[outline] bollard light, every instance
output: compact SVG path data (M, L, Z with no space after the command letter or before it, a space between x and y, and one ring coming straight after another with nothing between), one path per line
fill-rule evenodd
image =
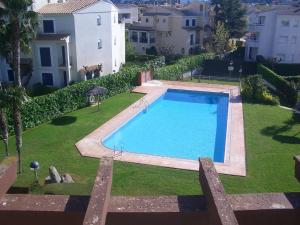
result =
M34 171L35 183L38 183L38 171L40 167L39 162L35 161L32 161L30 164L30 169Z

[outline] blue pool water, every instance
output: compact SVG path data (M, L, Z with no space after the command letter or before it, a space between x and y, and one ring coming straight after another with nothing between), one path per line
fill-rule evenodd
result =
M190 91L169 89L166 93L148 107L148 110L144 110L103 141L104 146L113 149L137 153L196 160L200 157L209 157L216 162L224 162L224 158L226 134L228 107L228 94L217 93Z

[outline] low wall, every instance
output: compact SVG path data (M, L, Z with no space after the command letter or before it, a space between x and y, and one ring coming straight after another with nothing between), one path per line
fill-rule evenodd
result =
M138 74L137 85L140 86L144 83L153 79L153 72L150 70L146 70L148 71L143 71Z
M7 157L1 162L0 167L0 199L9 189L16 179L17 175L17 159L14 157Z

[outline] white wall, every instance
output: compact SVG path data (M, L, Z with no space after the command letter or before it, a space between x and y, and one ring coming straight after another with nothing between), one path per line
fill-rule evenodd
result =
M125 42L125 32L124 25L118 24L118 10L113 4L103 1L99 1L99 2L89 7L74 14L76 38L77 63L78 71L84 66L102 64L103 68L102 76L119 70L120 63L124 63L123 56L126 52L120 52L121 47L121 43ZM102 42L102 49L98 49L98 41L100 38ZM97 25L97 17L101 15L101 25ZM119 44L114 45L114 37ZM117 65L115 67L115 60Z

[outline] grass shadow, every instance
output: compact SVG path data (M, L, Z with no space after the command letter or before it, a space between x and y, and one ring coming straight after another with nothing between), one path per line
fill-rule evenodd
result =
M52 120L51 124L55 125L56 126L62 126L71 124L75 122L76 122L77 118L72 116L63 116Z
M294 113L292 117L288 120L284 122L285 123L281 126L275 126L277 125L266 127L261 130L261 134L267 136L272 136L272 139L282 143L295 144L300 144L300 137L296 137L300 134L300 130L299 132L296 132L292 135L283 135L282 133L286 132L291 130L294 126L295 125L300 123L300 115Z

